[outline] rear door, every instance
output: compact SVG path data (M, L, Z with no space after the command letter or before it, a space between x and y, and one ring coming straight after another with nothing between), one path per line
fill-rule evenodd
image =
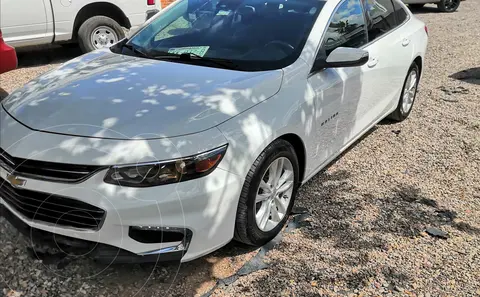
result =
M2 29L4 40L12 46L22 46L48 43L52 41L52 34L47 34L47 23L48 19L51 19L51 15L46 15L51 13L51 9L49 0L30 0L26 1L12 0L1 0L0 15L0 26Z
M402 26L408 19L397 20L394 3L390 0L364 0L367 22L369 43L364 49L368 51L370 56L370 60L364 67L364 86L365 98L369 98L369 100L362 100L358 110L357 116L363 119L355 129L358 133L364 126L368 126L382 117L395 106L398 102L402 86L411 62L412 50L408 33L402 30Z

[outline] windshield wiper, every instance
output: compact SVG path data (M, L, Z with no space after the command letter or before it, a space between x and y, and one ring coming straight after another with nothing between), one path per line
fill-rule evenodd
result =
M145 58L150 58L150 56L137 48L134 46L130 44L125 43L123 46L123 47L128 49L135 53L140 55Z
M152 54L151 58L158 59L177 59L185 61L192 61L196 60L210 63L221 67L222 68L235 70L238 69L238 65L229 60L225 59L219 59L213 58L203 57L197 54L191 53L186 53L178 54L161 51L157 51Z

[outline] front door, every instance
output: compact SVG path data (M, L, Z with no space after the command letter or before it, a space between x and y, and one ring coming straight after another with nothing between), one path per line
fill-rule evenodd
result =
M347 68L327 68L311 74L307 82L315 92L316 98L315 102L316 136L317 147L314 159L317 167L322 166L341 150L353 137L357 111L362 100L363 76L362 67L351 67ZM361 0L345 0L338 6L324 35L321 48L318 54L319 58L328 56L336 47L351 47L360 48L367 43L366 23Z

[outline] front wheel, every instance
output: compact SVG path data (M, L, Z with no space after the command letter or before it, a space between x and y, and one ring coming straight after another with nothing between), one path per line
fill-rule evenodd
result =
M108 17L104 16L95 16L86 20L80 27L78 33L79 44L82 51L85 53L98 49L110 47L111 46L120 40L124 38L125 34L121 26L114 20Z
M271 240L281 231L287 220L290 212L293 206L299 182L299 166L296 154L290 143L284 140L279 139L270 144L260 155L253 164L246 178L241 194L237 210L234 239L249 245L260 246Z
M453 12L457 10L460 5L461 0L440 0L442 1L437 4L439 10L443 12Z

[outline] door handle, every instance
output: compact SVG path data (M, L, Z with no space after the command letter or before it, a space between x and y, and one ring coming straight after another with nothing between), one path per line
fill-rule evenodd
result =
M404 45L404 47L409 45L410 41L409 39L405 38L404 40L403 38L402 45L403 47Z
M372 58L367 64L368 67L371 68L372 68L376 66L378 62L378 59L376 58Z

